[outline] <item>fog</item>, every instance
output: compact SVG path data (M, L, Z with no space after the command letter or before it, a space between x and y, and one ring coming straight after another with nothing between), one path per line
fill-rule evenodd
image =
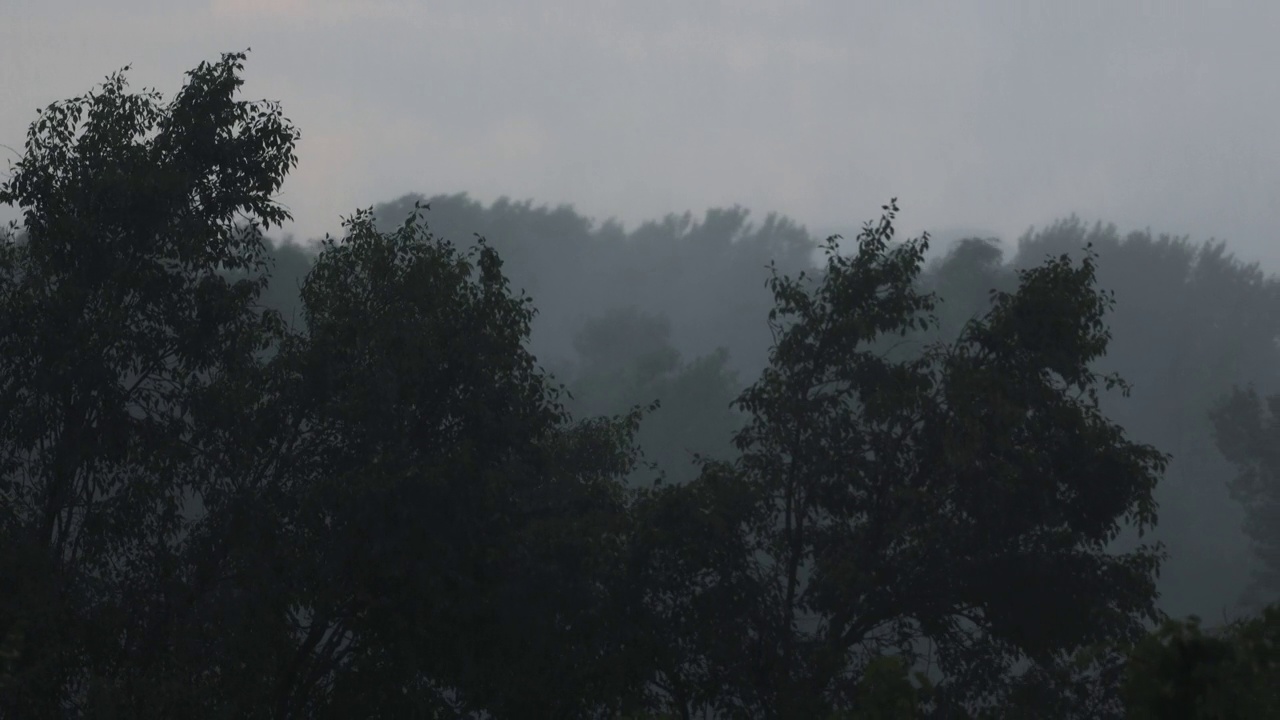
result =
M84 92L127 64L132 88L154 87L170 98L187 70L224 52L250 48L243 97L277 100L300 130L299 163L279 198L295 219L275 235L277 268L267 302L300 319L297 290L324 234L340 235L340 218L370 205L386 228L400 224L418 199L431 205L424 219L435 233L466 246L478 232L500 251L515 290L529 293L538 312L530 345L545 368L572 387L580 414L619 412L660 395L666 406L641 429L641 445L671 476L684 477L689 449L726 457L738 417L727 404L768 362L768 261L789 274L818 267L820 241L837 232L850 240L890 197L900 199L902 236L933 236L925 281L947 301L939 333L947 334L984 308L987 289L1012 286L1015 270L1094 242L1101 286L1116 292L1112 350L1100 365L1133 382L1132 397L1107 396L1103 408L1134 437L1175 456L1160 489L1160 531L1171 555L1160 578L1161 607L1173 615L1234 616L1254 566L1241 525L1242 511L1224 487L1235 472L1215 448L1206 412L1235 385L1280 391L1280 250L1271 238L1280 221L1280 85L1267 80L1280 61L1280 6L1258 3L1167 6L1135 2L1034 6L984 2L878 6L832 2L618 3L309 2L305 0L214 0L202 3L8 1L0 28L0 142L17 154L37 108Z
M766 366L771 338L765 319L774 301L765 285L771 261L781 274L820 273L812 264L823 238L780 216L756 218L743 207L669 216L627 231L617 224L594 222L571 209L502 199L487 205L463 194L428 197L412 194L374 208L382 229L392 231L413 211L414 201L430 206L423 217L434 233L461 246L471 246L477 233L501 252L513 289L530 295L537 310L530 345L542 365L575 393L570 407L581 416L620 413L658 398L664 405L642 424L638 443L670 478L687 481L695 472L689 452L731 458L730 438L743 417L727 405ZM941 298L936 339L954 340L964 323L988 310L990 289L1014 290L1017 270L1041 264L1047 256L1065 253L1079 259L1088 243L1098 255L1098 286L1115 293L1116 306L1107 319L1114 339L1096 370L1120 373L1132 386L1129 398L1116 389L1103 396L1102 410L1136 441L1151 444L1174 458L1156 492L1161 518L1154 536L1170 551L1159 578L1160 607L1175 617L1196 614L1213 624L1245 614L1258 601L1244 602L1255 563L1242 527L1243 509L1226 488L1237 473L1216 447L1208 412L1234 388L1253 384L1263 395L1280 391L1280 278L1236 257L1228 244L1165 236L1066 218L1019 237L1007 254L996 239L976 237L937 241L920 282ZM273 289L265 301L299 323L302 313L296 291L315 256L308 247L286 243L277 249ZM1129 548L1138 538L1131 532L1117 540L1116 549Z
M974 227L1011 242L1028 228L1073 213L1134 228L1228 240L1239 256L1276 266L1280 253L1268 239L1280 216L1272 191L1280 180L1277 86L1264 79L1280 58L1270 34L1280 10L1262 2L1169 7L1140 1L1027 7L1019 3L962 2L914 6L750 1L729 3L611 3L317 2L309 0L214 0L198 3L9 1L0 35L0 142L18 148L36 108L83 91L127 64L134 88L155 87L171 97L185 70L222 52L251 48L244 96L278 100L303 133L298 164L281 197L294 212L296 237L311 239L339 230L339 215L408 193L468 193L486 203L502 196L573 205L590 218L615 218L630 227L665 214L741 204L757 213L779 212L817 229L858 227L869 205L896 195L909 211L905 233Z

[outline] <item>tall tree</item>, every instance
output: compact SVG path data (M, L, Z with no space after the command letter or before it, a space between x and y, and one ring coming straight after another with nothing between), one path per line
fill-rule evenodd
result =
M526 298L510 296L498 255L482 241L465 255L427 232L414 217L395 233L378 233L369 213L349 219L343 241L328 241L302 291L308 333L305 347L282 360L299 364L295 394L307 412L306 450L292 466L308 480L299 501L306 512L296 522L308 556L302 564L312 582L304 652L312 686L299 688L299 697L334 716L366 715L370 702L392 717L449 708L498 716L583 717L623 704L630 692L627 670L614 662L608 622L614 597L606 580L624 539L626 499L620 477L630 470L629 439L636 417L573 424L525 347L533 311Z
M1152 447L1134 444L1098 410L1097 388L1122 383L1089 367L1104 352L1109 337L1102 319L1111 299L1094 288L1094 257L1089 253L1076 265L1066 255L1020 273L1016 293L993 293L991 308L953 343L932 345L924 354L871 349L873 342L928 326L934 300L914 288L928 237L891 246L896 205L890 204L878 224L866 225L854 257L841 257L829 241L827 270L818 283L775 275L771 285L777 305L768 318L776 339L766 371L738 400L751 419L734 441L742 455L730 470L753 491L757 510L746 538L754 549L763 606L748 623L763 716L812 717L856 702L859 671L874 657L896 652L915 665L932 648L944 677L938 703L975 708L1004 696L1015 662L1051 667L1073 652L1109 640L1140 637L1143 621L1156 619L1154 579L1161 550L1145 546L1118 556L1105 551L1125 522L1147 529L1156 521L1152 491L1167 458Z
M197 471L202 430L189 409L213 397L223 379L251 375L256 355L279 334L279 317L253 309L265 279L228 283L219 272L261 269L261 230L289 217L271 198L296 160L292 150L299 136L273 104L235 101L244 54L230 54L192 70L182 91L165 107L156 93L128 94L123 72L110 76L98 92L48 106L29 130L24 156L0 188L0 201L22 208L22 233L14 226L0 251L0 476L6 501L0 508L1 633L19 639L12 679L0 692L0 713L14 717L60 717L85 703L140 718L199 708L202 683L175 683L176 668L199 658L198 642L182 643L173 634L192 617L182 553L208 488ZM153 700L149 707L133 702L145 694Z
M1215 447L1208 412L1233 385L1255 384L1264 394L1280 388L1280 281L1226 252L1224 242L1195 243L1145 231L1120 235L1115 228L1071 218L1023 236L1011 264L1001 264L1001 250L988 240L963 240L921 274L922 286L938 293L946 302L939 308L940 338L953 339L967 321L981 316L989 289L1011 290L1016 284L1015 269L1035 266L1047 254L1059 254L1090 244L1098 254L1098 283L1115 291L1116 304L1106 317L1113 339L1097 367L1136 379L1130 396L1114 391L1101 394L1101 408L1135 439L1172 450L1172 460L1155 494L1162 507L1161 522L1151 536L1167 544L1170 556L1160 575L1161 608L1173 614L1219 615L1235 604L1247 585L1251 566L1246 535L1242 531L1243 512L1219 481L1232 467ZM1128 531L1115 542L1120 551L1134 546L1140 539Z
M1215 448L1209 414L1216 402L1234 386L1253 383L1264 393L1280 391L1280 279L1264 274L1257 263L1246 263L1227 252L1223 242L1190 243L1187 239L1143 231L1121 234L1113 227L1070 218L1023 237L1012 265L1025 268L1049 253L1056 254L1089 242L1099 254L1098 283L1115 291L1116 306L1107 319L1115 339L1098 367L1135 379L1130 398L1112 392L1102 397L1102 408L1136 439L1170 450L1172 459L1156 495L1161 507L1161 522L1152 537L1165 543L1171 556L1161 572L1162 608L1175 615L1217 616L1234 606L1248 584L1251 567L1247 537L1241 530L1242 512L1221 481L1233 469ZM1130 532L1117 541L1120 548L1132 547L1139 540Z

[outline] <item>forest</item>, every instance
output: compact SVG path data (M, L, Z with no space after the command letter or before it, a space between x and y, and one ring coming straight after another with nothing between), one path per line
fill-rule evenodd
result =
M277 103L239 100L245 54L232 53L193 69L175 98L130 90L123 70L92 92L42 109L0 188L0 202L23 213L0 238L0 718L859 718L1255 718L1280 716L1280 279L1236 258L1223 243L1130 231L1071 217L1025 233L1008 259L996 238L898 238L898 200L877 200L857 237L814 238L802 224L775 214L754 223L743 207L669 216L631 229L532 202L410 195L345 216L342 235L308 245L273 236L291 216L274 198L295 164L299 133Z

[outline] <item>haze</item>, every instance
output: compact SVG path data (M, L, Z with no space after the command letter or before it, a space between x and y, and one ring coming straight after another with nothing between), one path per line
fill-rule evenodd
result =
M1239 257L1275 268L1280 254L1270 239L1280 215L1273 193L1280 184L1280 86L1267 79L1280 58L1273 36L1280 9L1267 3L1166 4L1142 2L1039 4L972 2L902 4L815 2L421 2L273 0L186 2L7 0L0 30L0 142L19 150L36 108L86 91L126 64L133 88L154 87L170 98L188 69L223 52L251 48L244 97L277 99L303 133L298 164L281 197L296 216L291 232L300 240L339 232L339 216L408 193L466 192L485 203L502 196L573 206L585 216L634 224L672 212L743 205L757 217L775 210L820 233L857 227L883 199L901 197L905 232L931 231L945 238L975 231L1010 242L1027 229L1073 213L1130 228L1225 240Z

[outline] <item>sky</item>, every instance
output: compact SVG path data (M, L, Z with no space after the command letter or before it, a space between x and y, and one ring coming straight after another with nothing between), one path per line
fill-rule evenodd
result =
M742 205L759 218L776 211L821 232L861 226L891 197L899 198L901 232L992 235L1010 243L1027 230L1069 215L1201 240L1222 239L1237 256L1280 272L1280 80L1280 2L945 2L617 1L247 0L0 0L0 143L19 151L38 107L85 93L128 64L131 88L177 93L186 71L225 52L249 50L243 98L277 100L302 133L298 163L279 197L296 219L286 230L300 240L340 233L340 217L408 193L468 193L485 203L501 197L574 207L599 221L616 217L628 227L675 212Z

